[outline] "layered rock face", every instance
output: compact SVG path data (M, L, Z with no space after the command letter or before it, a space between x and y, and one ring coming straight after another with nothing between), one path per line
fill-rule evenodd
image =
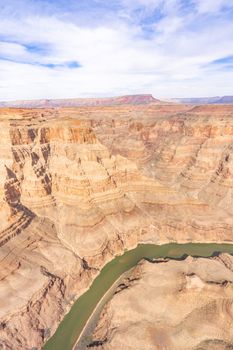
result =
M122 106L69 108L65 109L0 109L1 160L0 167L1 182L0 187L0 246L1 263L0 276L0 349L30 349L41 346L55 330L59 322L70 307L73 301L87 289L104 264L117 254L134 247L140 242L164 243L169 241L186 242L232 242L233 234L232 199L232 178L233 164L232 151L233 129L233 108L229 106L215 107L194 107L179 105Z
M233 349L233 336L231 330L233 318L233 299L232 295L233 289L233 258L225 253L216 258L207 259L189 258L183 261L166 261L158 263L142 262L120 286L112 300L105 306L95 332L93 342L87 347L95 350L132 349L139 350L143 349L152 350L158 349L175 350L228 350Z
M0 107L33 108L41 108L64 107L69 107L92 106L102 106L125 105L143 105L160 103L162 101L155 99L152 95L148 94L140 95L130 95L114 97L104 98L84 98L62 99L54 99L30 100L32 101L24 100L18 101L0 102Z

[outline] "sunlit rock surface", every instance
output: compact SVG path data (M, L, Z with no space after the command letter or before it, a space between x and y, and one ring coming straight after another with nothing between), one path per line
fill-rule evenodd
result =
M0 246L0 349L25 350L40 347L53 333L74 300L87 289L98 272L115 254L134 247L140 242L164 243L169 241L186 242L232 242L233 236L232 196L233 148L233 106L197 106L152 104L142 105L127 105L58 109L0 109L0 177Z
M133 349L138 350L144 349L151 350L159 349L174 350L228 350L233 349L233 335L231 331L233 316L233 299L232 295L233 289L233 258L225 253L216 258L207 259L199 258L188 258L183 261L166 261L158 263L142 262L126 280L121 284L113 298L104 308L94 334L93 341L88 348L95 350L129 350Z

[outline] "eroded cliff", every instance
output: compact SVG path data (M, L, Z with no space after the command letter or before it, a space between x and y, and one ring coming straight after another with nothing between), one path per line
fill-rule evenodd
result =
M153 263L146 261L139 264L117 291L114 297L105 307L95 331L93 340L86 349L101 350L132 349L139 350L143 349L190 350L229 350L233 348L233 338L231 330L233 315L233 300L232 296L233 286L233 258L225 253L218 257L207 259L190 257L183 261L162 261Z
M0 174L2 180L0 186L0 242L1 246L0 295L0 346L4 349L30 349L41 346L55 330L59 322L77 297L84 292L103 265L115 255L142 242L164 243L169 241L188 242L232 242L233 224L232 212L233 130L233 108L229 106L214 106L194 107L178 105L151 105L145 106L89 107L69 109L48 109L44 110L20 109L1 109L0 114L1 155Z

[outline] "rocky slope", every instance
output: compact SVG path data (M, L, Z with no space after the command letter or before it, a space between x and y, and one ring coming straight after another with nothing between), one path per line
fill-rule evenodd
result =
M108 98L84 98L62 99L52 99L30 100L14 101L4 102L0 102L0 107L33 108L42 108L65 107L69 107L92 106L108 106L113 105L111 106L122 105L143 105L160 103L161 101L155 98L149 94L143 94L139 95L133 95L123 96Z
M151 263L146 261L142 262L122 284L111 301L106 305L103 311L92 342L87 349L110 350L132 349L139 350L143 349L152 350L228 350L233 349L233 336L230 330L233 319L233 258L225 253L216 258L208 259L188 258L184 261L163 261Z
M115 254L136 246L138 242L150 242L161 243L175 240L179 242L195 241L232 242L233 234L232 200L233 142L233 108L229 106L215 106L193 107L181 105L148 105L87 107L60 109L0 109L1 156L0 171L1 180L0 189L0 257L1 261L0 278L0 349L27 350L40 347L53 332L72 303L89 285L98 272Z

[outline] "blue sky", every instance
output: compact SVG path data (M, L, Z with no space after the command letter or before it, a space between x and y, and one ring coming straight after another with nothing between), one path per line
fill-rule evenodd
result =
M222 95L233 95L233 2L228 0L115 0L109 1L97 0L0 0L0 100L105 96L139 93L151 93L158 98Z

